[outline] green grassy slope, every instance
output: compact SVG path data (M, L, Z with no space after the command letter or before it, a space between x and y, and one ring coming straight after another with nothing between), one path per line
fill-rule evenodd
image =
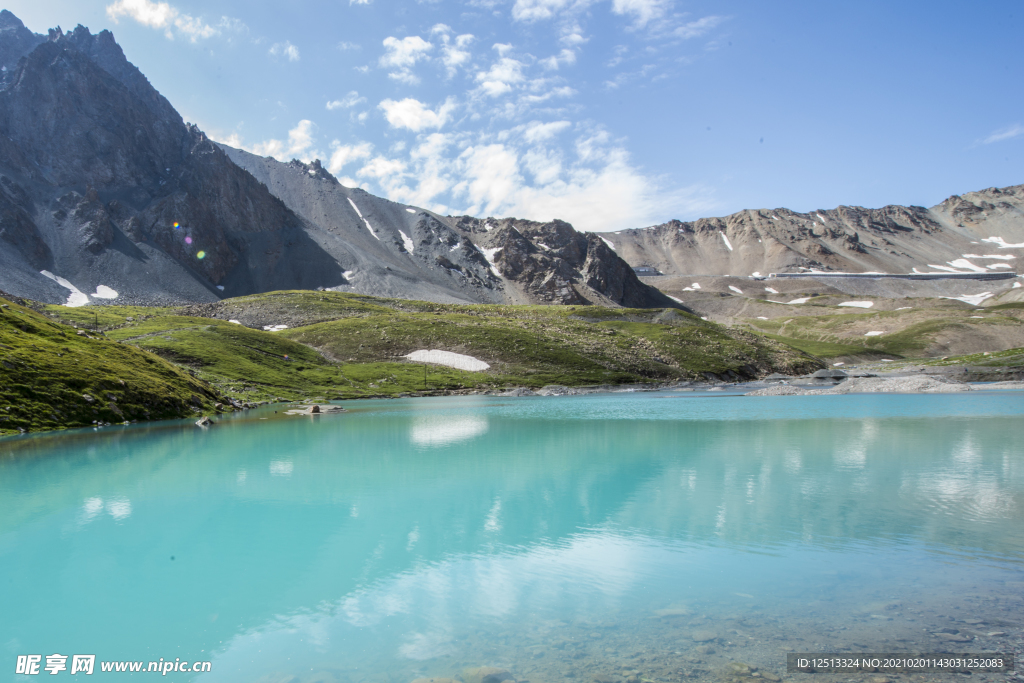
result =
M99 322L109 337L144 348L190 368L228 394L244 400L315 397L344 398L430 391L523 386L609 384L721 376L752 377L776 371L801 373L819 368L821 363L782 344L745 332L735 332L675 310L606 309L597 307L450 305L324 292L274 292L172 310L103 307ZM401 357L417 349L442 349L474 356L491 364L491 370L476 373L406 362ZM91 325L95 316L90 310L48 306L47 313ZM272 333L251 327L286 323L290 329ZM250 327L229 322L230 318L240 320Z
M145 351L112 340L92 331L78 330L54 321L13 300L0 298L0 434L90 425L96 422L114 423L129 420L183 417L211 411L215 402L221 400L213 387L191 376L189 372Z
M945 307L919 308L912 311L874 311L863 313L844 312L831 314L799 315L784 319L778 318L769 320L745 319L747 324L771 338L822 358L855 357L868 358L920 358L942 354L937 349L940 338L968 337L989 331L994 332L1020 330L1022 322L1012 304L992 307L982 311L957 305ZM886 331L883 335L865 336L868 330Z

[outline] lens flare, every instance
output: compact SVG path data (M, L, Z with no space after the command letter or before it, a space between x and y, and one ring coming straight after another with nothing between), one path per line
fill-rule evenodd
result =
M175 222L173 225L174 228L176 229L180 229L180 226L178 222Z
M192 238L190 237L186 237L185 239L185 243L188 244L192 244Z
M201 250L195 256L199 259L204 259L206 255L206 252Z

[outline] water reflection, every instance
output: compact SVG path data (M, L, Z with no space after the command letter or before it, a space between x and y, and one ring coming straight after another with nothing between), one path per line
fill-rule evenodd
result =
M637 395L546 399L363 403L333 420L224 420L212 431L189 426L37 440L33 456L0 460L0 585L15 583L24 590L0 593L0 644L18 639L27 650L103 651L107 657L136 657L156 642L175 642L188 654L214 651L221 680L255 680L270 670L296 671L318 658L342 666L389 668L470 656L486 659L527 647L510 636L493 636L510 648L488 656L481 633L539 633L613 618L641 630L666 626L648 618L658 610L760 610L761 618L796 624L788 609L821 595L835 612L876 597L1017 578L1024 551L1024 469L1018 444L1024 442L1024 422L1002 403L975 396L937 397L916 397L837 397L824 417L815 403L792 402L785 419L765 417L765 403L728 399L678 401ZM143 603L147 618L118 622Z

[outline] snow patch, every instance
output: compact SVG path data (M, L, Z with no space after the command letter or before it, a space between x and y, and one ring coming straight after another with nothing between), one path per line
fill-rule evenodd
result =
M490 231L494 229L495 227L489 221L485 223L484 227L486 231Z
M756 277L754 278L761 277L761 275L759 271L756 271L751 274L751 277Z
M769 320L769 318L761 316L757 316L759 317L756 319L765 320Z
M669 298L674 301L680 304L681 304L685 303L681 300L677 298L670 295L665 295Z
M220 291L224 291L225 287L223 285L219 285L215 287Z
M951 266L958 268L964 268L976 272L985 272L985 268L977 266L965 259L958 259L947 263Z
M406 208L406 210L408 213L415 214L416 212L416 210L411 208Z
M823 217L820 213L816 213L816 216L821 220L824 225L825 222L825 217Z
M412 239L408 236L403 231L399 229L399 233L401 236L403 241L403 245L406 251L411 254L414 252L414 245Z
M1014 282L1012 288L1018 288L1022 287L1021 283L1019 282Z
M913 308L911 307L902 307L895 309L896 310L909 310Z
M615 248L614 244L610 241L602 236L601 239L607 244L610 249L614 250Z
M116 299L119 295L117 291L105 285L98 285L95 292L90 295L95 298L110 299Z
M359 209L353 200L349 196L348 201L359 217L364 223L372 236L374 236L379 242L380 238L370 224L368 220L364 218Z
M992 264L985 266L988 268L993 270L998 269L1008 269L1012 267L1008 264L1001 263L999 264Z
M780 293L776 290L770 287L765 287L765 291L773 294L777 294Z
M809 300L812 297L803 297L805 298L801 298L795 299L784 303L791 304L802 304Z
M71 292L64 304L69 307L80 307L88 304L89 300L88 295L81 291L67 280L44 269L40 274L54 281Z
M502 277L496 266L494 259L495 254L503 248L499 247L490 249L482 249L478 247L479 251L482 253L489 264L491 272L497 277L501 278Z
M780 220L776 215L772 215L771 218L775 220Z
M490 368L489 364L474 357L466 355L440 350L417 350L403 357L412 361L440 365L468 371L482 371Z
M843 362L836 362L832 364L835 366L842 366L846 364Z
M967 254L962 255L964 258L985 259L1013 260L1017 257L1014 255L985 255Z
M460 249L461 245L461 243L457 243L452 247L450 248L450 252L454 252L456 250Z
M346 280L350 280L351 278L355 273L355 271L349 270L343 272L343 276Z
M1003 238L998 236L994 236L980 241L985 242L996 244L999 248L1003 249L1008 248L1024 248L1024 243L1010 244L1005 242Z
M699 283L695 282L691 284L691 286L694 290L698 290L702 288L701 287Z
M883 331L870 331L866 333L865 332L865 336L879 336L885 334L885 332Z
M728 288L733 291L737 293L741 294L744 292L738 288L734 286L730 285Z
M262 326L265 331L277 332L288 328L289 326L281 324L282 325L272 325Z
M873 302L869 301L849 301L847 302L843 302L837 305L843 307L854 307L867 309L873 307Z
M733 247L724 232L720 231L719 232L719 233L723 240L729 251L733 251Z
M970 295L959 297L938 297L940 298L952 300L958 300L976 306L986 299L991 298L992 294L990 291L975 295Z
M928 267L935 268L935 269L953 273L963 273L964 271L949 267L932 264L928 264ZM913 271L917 272L916 267Z
M243 324L239 321L234 319L231 319L227 321L230 323L237 324Z
M537 242L538 246L539 246L546 251L550 251L552 249L545 244Z

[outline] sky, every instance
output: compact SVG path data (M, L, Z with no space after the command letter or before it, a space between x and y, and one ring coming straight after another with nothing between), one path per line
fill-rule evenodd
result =
M1017 0L973 4L933 1L832 3L742 0L292 0L286 4L232 0L7 0L5 5L37 33L58 26L111 30L128 57L187 120L197 124L213 139L281 160L318 160L344 184L444 214L569 220L579 230L619 230L761 208L828 209L841 204L877 207L892 204L931 206L953 194L1024 183L1024 5Z

